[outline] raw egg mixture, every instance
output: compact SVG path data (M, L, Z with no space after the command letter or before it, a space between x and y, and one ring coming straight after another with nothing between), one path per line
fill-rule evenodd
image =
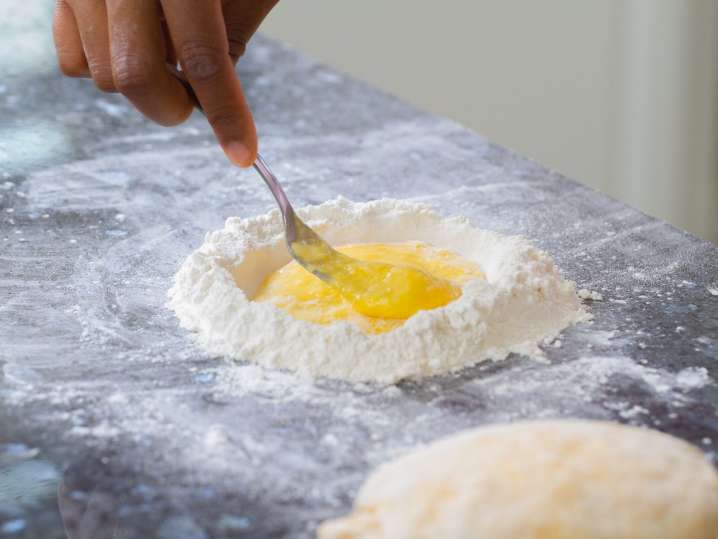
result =
M421 242L375 243L347 245L336 249L344 255L332 269L329 284L319 279L293 260L269 276L253 299L262 302L269 302L286 311L295 318L319 324L328 324L339 321L349 321L367 333L379 334L397 328L418 311L441 307L460 297L462 285L473 279L485 277L478 265L461 257L456 253Z

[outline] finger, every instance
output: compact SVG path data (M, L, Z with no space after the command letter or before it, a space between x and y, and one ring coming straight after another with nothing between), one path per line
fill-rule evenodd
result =
M106 6L104 1L92 0L68 0L70 6L74 15L82 42L84 52L91 75L97 87L101 90L107 92L116 92L114 85L112 74L110 56Z
M183 70L196 94L219 141L230 160L240 166L249 166L255 161L257 149L256 131L251 113L229 55L228 44L219 0L161 0L172 40Z
M176 67L178 61L174 46L170 38L169 29L165 20L161 20L162 34L164 43L165 57L166 62L171 65Z
M74 16L70 7L65 0L58 0L55 7L53 22L53 36L60 69L65 76L76 77L89 77L89 70L82 46L82 42Z
M230 55L235 62L244 54L247 44L269 12L277 4L279 0L223 0L222 5L228 41Z
M144 0L108 0L107 5L112 74L115 88L129 99L137 109L149 118L163 125L175 125L185 120L192 111L192 105L183 87L168 71L165 66L165 49L161 27L159 7L155 2Z

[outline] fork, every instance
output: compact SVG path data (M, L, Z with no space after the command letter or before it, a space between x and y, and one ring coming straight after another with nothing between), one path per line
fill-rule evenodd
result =
M285 238L291 256L306 269L324 281L332 284L338 269L343 265L349 265L359 262L334 249L310 227L299 218L288 199L280 183L259 153L253 166L263 179L276 200L281 212L285 228Z

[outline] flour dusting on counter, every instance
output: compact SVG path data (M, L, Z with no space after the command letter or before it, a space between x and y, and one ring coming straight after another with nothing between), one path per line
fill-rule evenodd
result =
M507 236L473 228L465 218L444 219L426 205L388 199L356 204L342 198L298 211L301 217L331 243L339 246L347 243L421 241L453 251L480 266L487 278L467 282L460 298L444 307L417 313L398 329L379 335L367 335L346 321L324 326L298 320L273 305L251 301L266 277L289 261L278 210L250 219L229 218L224 229L207 234L203 245L185 260L169 293L170 303L184 327L196 332L200 343L213 353L243 360L250 360L267 367L287 369L309 376L387 383L451 372L487 359L502 360L512 352L535 357L543 354L538 346L572 324L590 318L576 293L575 284L562 278L551 257L521 237Z

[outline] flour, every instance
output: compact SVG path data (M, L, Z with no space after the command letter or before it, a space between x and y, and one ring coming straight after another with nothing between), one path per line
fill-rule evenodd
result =
M710 382L710 377L706 368L702 367L688 367L678 373L676 378L677 384L686 389L691 389L704 387L706 385Z
M442 308L417 313L396 330L378 335L368 335L346 321L323 326L297 320L271 304L251 301L266 277L289 261L280 214L275 210L252 219L229 218L224 229L207 234L203 245L184 261L169 292L169 303L184 327L196 332L199 342L210 352L271 367L291 370L306 376L387 383L451 372L487 359L500 360L512 353L541 357L540 344L557 336L565 327L589 317L576 293L575 284L562 278L551 258L522 238L505 236L474 228L463 218L443 219L426 205L387 199L357 204L341 198L320 205L302 209L297 213L331 243L338 245L347 243L421 241L448 249L479 265L487 276L464 285L462 297Z
M603 297L600 293L586 289L582 289L577 292L578 297L584 300L598 301L602 301Z

